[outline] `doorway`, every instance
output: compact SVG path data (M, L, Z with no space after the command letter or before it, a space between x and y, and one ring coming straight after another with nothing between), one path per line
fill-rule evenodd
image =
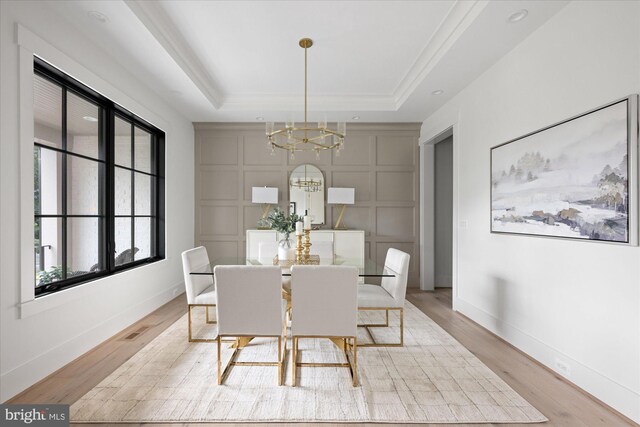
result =
M453 216L453 136L449 136L434 145L434 288L451 288L453 272Z

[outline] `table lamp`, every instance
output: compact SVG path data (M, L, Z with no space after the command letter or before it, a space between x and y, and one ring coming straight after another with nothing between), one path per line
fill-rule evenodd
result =
M258 223L258 228L268 228L263 225L269 213L271 204L278 204L278 187L252 187L252 203L258 203L262 204L263 213L261 219Z
M333 228L337 230L340 229L347 229L343 225L341 228L341 223L346 207L349 203L350 205L355 204L355 188L338 188L334 187L332 188L328 188L327 200L327 204L335 204L342 205L341 211L335 224Z

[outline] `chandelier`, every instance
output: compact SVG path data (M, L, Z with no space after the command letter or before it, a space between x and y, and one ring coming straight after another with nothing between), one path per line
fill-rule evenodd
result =
M326 120L319 121L316 127L308 123L307 108L307 49L313 45L312 39L304 38L299 41L299 46L304 48L305 73L304 88L304 124L297 127L293 120L285 122L284 128L276 128L273 122L266 122L266 132L267 142L271 149L273 155L276 147L290 152L293 160L295 151L315 151L317 159L321 150L336 149L336 155L339 155L340 150L343 146L346 133L346 122L341 122L337 123L337 130L328 129Z

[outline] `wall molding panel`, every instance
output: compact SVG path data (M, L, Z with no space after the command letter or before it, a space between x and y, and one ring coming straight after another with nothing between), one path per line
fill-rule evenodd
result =
M251 203L251 186L274 186L279 188L279 206L288 211L288 176L297 165L308 163L319 167L325 177L325 201L328 186L356 187L356 204L347 208L344 218L347 228L365 230L365 254L383 264L388 247L396 247L411 254L409 286L419 287L419 193L418 140L421 123L400 123L350 124L344 150L337 157L335 152L322 151L318 160L314 153L297 153L293 161L283 151L278 149L272 157L266 143L263 123L195 123L195 152L199 154L195 159L195 244L206 246L212 259L224 256L245 257L245 230L254 228L261 214L261 207ZM339 214L337 206L325 205L326 224L321 228L329 230Z

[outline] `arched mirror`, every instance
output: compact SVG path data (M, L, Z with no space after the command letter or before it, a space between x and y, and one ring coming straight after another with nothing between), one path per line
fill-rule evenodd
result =
M311 218L312 224L324 224L325 220L324 197L324 180L322 172L315 166L308 164L304 164L295 168L292 172L289 178L289 191L290 213L295 213L303 217L306 211Z

